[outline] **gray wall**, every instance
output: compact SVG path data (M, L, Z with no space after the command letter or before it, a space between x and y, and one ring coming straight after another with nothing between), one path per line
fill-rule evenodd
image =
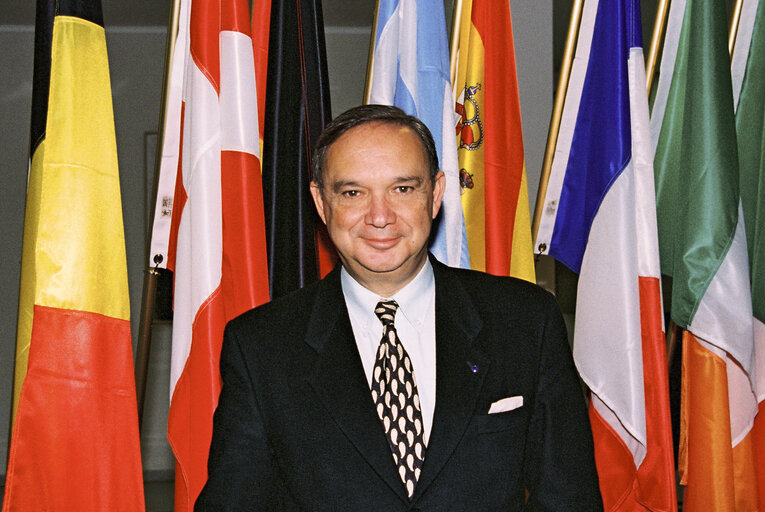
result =
M144 252L154 147L160 99L165 38L164 18L136 26L121 26L107 29L107 35L122 189L134 342L137 334L144 263ZM3 178L0 202L0 262L0 307L5 313L0 316L0 474L5 475L12 382L27 163L32 76L33 14L12 25L0 21L0 71L0 145L3 157L0 161L0 174ZM537 189L553 96L553 0L511 0L524 135L524 145L532 211ZM374 1L348 3L341 0L324 0L328 59L333 110L335 114L361 102ZM167 410L169 371L169 324L156 325L150 364L150 373L142 442L145 470L150 478L172 475L172 460L164 435ZM107 26L110 18L104 1ZM451 1L446 0L447 10L451 10Z

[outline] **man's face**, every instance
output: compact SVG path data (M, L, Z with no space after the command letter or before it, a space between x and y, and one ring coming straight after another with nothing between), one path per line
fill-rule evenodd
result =
M411 129L397 125L372 122L355 127L345 133L329 147L326 154L323 191L313 182L311 191L319 214L327 226L329 234L347 271L365 287L384 296L390 296L410 281L422 267L427 257L427 246L432 221L438 213L445 186L445 178L441 171L432 181L424 151L419 138Z

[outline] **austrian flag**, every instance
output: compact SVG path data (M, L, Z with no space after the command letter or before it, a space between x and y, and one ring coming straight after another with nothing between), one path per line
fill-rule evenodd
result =
M177 459L175 511L190 511L207 478L206 466L212 431L212 418L220 393L219 358L225 324L239 314L268 300L268 290L260 161L256 83L248 1L244 0L196 0L182 2L180 10L179 45L184 65L180 124L181 144L175 187L169 243L168 268L174 271L174 312L171 369L171 400L168 424L168 438Z

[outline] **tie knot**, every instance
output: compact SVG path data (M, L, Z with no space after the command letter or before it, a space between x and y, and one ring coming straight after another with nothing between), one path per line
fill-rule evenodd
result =
M394 323L395 314L398 308L398 304L393 300L388 300L384 301L380 300L374 310L376 315L384 326L390 325Z

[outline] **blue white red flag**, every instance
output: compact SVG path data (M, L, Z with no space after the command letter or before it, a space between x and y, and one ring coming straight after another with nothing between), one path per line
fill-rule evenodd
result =
M577 49L569 85L539 231L534 246L542 253L551 255L579 274L573 348L576 365L592 396L590 410L599 476L606 510L626 509L676 510L675 480L670 423L654 188L654 175L638 0L585 1Z
M435 227L435 234L430 249L439 260L451 266L470 267L460 193L455 132L454 103L450 81L448 41L443 1L437 0L379 0L375 35L369 103L393 105L420 119L427 125L435 140L441 170L445 173L447 184L440 216Z

